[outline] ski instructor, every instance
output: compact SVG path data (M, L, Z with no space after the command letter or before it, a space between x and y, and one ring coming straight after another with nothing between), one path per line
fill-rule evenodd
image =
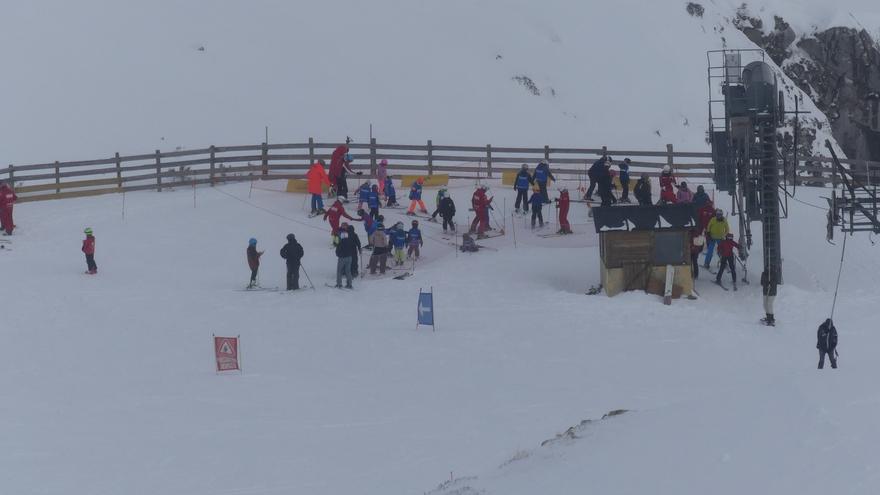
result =
M350 167L350 163L353 161L348 144L350 142L347 138L345 145L338 146L333 152L331 156L331 163L329 169L329 176L330 180L336 187L336 195L342 197L347 203L348 199L348 191L346 175L354 173ZM363 175L360 171L355 175Z

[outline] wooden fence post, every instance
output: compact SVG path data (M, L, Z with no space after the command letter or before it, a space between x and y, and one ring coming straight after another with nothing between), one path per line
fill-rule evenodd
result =
M59 161L56 160L55 163L55 169L54 167L55 172L56 194L60 194L61 191L60 186L60 172Z
M160 150L156 150L155 153L156 168L157 180L157 188L158 192L162 192L161 169L161 155Z
M549 162L550 158L550 149L548 145L545 145L544 148L544 159Z
M267 177L268 173L268 165L269 167L268 160L268 143L264 142L262 144L262 175Z
M376 138L370 138L370 171L371 177L376 176L377 168L376 154L377 152Z
M666 145L667 151L667 164L670 168L670 170L674 170L674 155L673 146L672 144L668 144Z
M216 149L214 145L209 146L210 154L210 169L209 176L210 186L214 188L215 182L215 177L216 155Z
M314 139L310 136L308 140L309 148L309 164L308 162L309 168L316 161L315 157L314 148Z
M119 188L122 188L123 186L121 171L121 163L120 156L119 152L116 152L115 155L116 162L115 163L116 169L117 183Z
M427 161L428 175L431 176L433 175L433 171L432 140L428 139L427 142Z
M491 145L487 145L487 178L492 178L492 158Z
M8 167L8 179L10 187L14 187L14 167L11 163Z

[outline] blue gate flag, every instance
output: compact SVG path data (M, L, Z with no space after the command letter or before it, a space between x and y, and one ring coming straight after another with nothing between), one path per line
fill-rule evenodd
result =
M418 325L434 325L433 297L433 293L420 292L418 303Z

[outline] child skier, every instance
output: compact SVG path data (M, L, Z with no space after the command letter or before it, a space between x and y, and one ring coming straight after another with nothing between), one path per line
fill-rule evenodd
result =
M441 200L438 206L439 213L443 221L442 225L444 234L449 228L455 233L455 226L453 220L456 211L455 209L455 205L450 195L446 194Z
M356 220L356 219L347 214L343 205L343 197L340 195L330 208L324 214L323 219L331 224L331 234L334 238L338 235L339 231L341 217L344 217L350 220Z
M373 185L367 199L367 203L369 210L370 215L374 220L378 221L379 215L380 199L380 195L379 186Z
M709 270L711 261L717 244L721 242L726 237L730 231L729 225L721 209L715 209L715 216L710 219L706 225L707 250L705 258L704 267Z
M408 246L407 255L408 260L414 256L417 261L420 255L420 247L424 245L421 233L418 227L420 223L416 220L412 220L412 227L407 234L407 242Z
M81 249L85 256L87 264L87 274L93 275L97 273L97 266L94 259L95 249L95 237L93 236L93 232L91 228L87 228L83 231L86 237L83 241L82 247Z
M629 196L629 188L630 184L629 169L631 162L630 158L626 158L618 165L619 171L619 179L622 189L620 200L621 203L630 203Z
M398 207L399 205L396 199L396 191L393 185L393 181L390 176L386 178L384 184L384 192L386 199L386 207Z
M384 195L384 191L387 175L387 169L388 163L386 159L382 159L379 163L377 170L377 177L378 189L380 194Z
M533 187L533 193L529 201L532 208L531 225L531 229L535 228L536 219L540 221L539 226L543 229L544 223L542 213L542 207L544 203L544 197L539 187Z
M362 209L364 204L368 202L369 195L371 190L369 182L364 182L358 189L358 209Z
M404 228L403 222L397 222L389 233L389 236L394 249L394 256L395 266L403 265L405 257L404 249L406 245L407 238L407 234Z
M377 223L372 216L368 215L362 208L357 212L359 217L362 221L368 240L376 228ZM371 246L368 242L367 249L371 248Z
M387 267L387 260L389 245L389 241L384 229L382 223L378 224L375 232L370 237L369 241L373 245L373 249L369 264L370 274L376 274L377 266L381 275L384 274Z
M448 195L447 188L442 188L437 191L435 205L435 209L430 218L429 221L437 223L436 217L440 212L440 205L443 198Z
M643 173L637 182L634 189L634 194L640 206L652 206L652 197L651 184L648 175Z
M689 203L693 202L694 195L692 191L688 188L687 183L683 181L680 183L678 191L676 197L678 203Z
M659 181L661 189L660 200L661 204L673 204L677 202L677 197L674 188L676 185L676 180L669 165L664 165L662 171Z
M414 211L418 204L421 213L426 214L428 213L427 209L421 197L423 188L424 178L420 177L412 184L409 194L409 198L411 202L406 215L415 215Z
M462 237L462 244L459 249L463 252L476 252L479 250L479 246L476 243L471 234L465 233Z
M726 266L728 266L730 270L733 284L733 289L737 291L737 282L733 250L735 248L740 251L740 245L734 241L732 233L728 233L722 241L718 245L718 252L721 264L715 280L716 284L721 285L721 280Z
M567 188L563 188L560 192L560 197L556 201L556 207L558 211L560 228L558 232L560 234L571 234L572 232L567 217L570 205L570 197Z
M249 238L248 247L246 251L248 264L251 271L250 281L247 287L249 289L258 287L257 280L258 272L260 264L260 258L264 252L257 251L257 240L254 238Z

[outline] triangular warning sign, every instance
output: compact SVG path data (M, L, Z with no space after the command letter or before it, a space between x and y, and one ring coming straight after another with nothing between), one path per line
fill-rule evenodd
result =
M224 354L228 354L232 355L233 353L228 341L223 341L223 342L219 351L220 353Z

